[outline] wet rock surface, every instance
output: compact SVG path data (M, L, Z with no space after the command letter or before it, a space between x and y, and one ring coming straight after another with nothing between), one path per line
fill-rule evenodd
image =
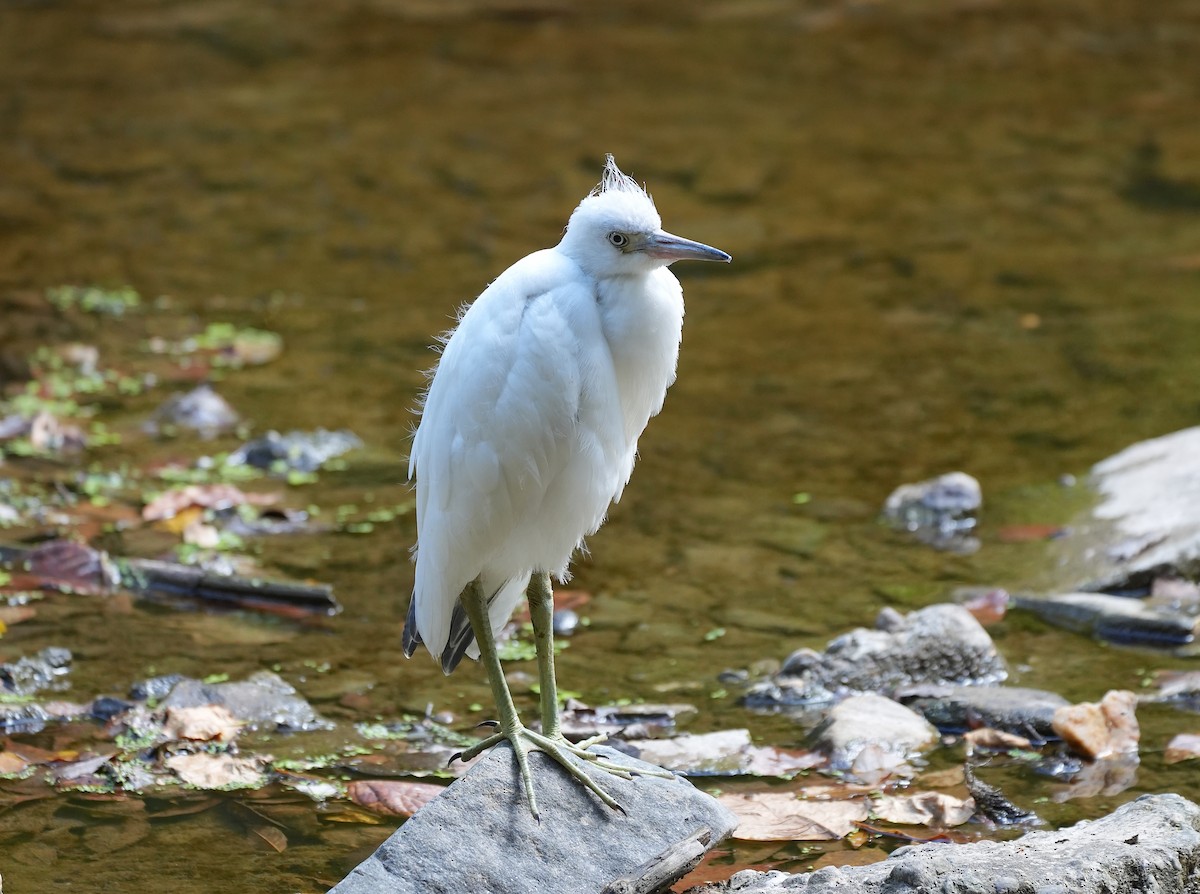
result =
M1140 597L1080 592L1055 594L1041 597L1018 596L1014 603L1017 608L1029 611L1058 626L1092 635L1099 639L1121 645L1167 648L1183 648L1194 641L1197 621L1192 616L1151 604Z
M937 891L964 894L1104 894L1182 894L1199 890L1196 880L1200 865L1200 807L1176 794L1145 795L1102 818L1055 831L1031 832L1012 842L982 842L960 845L933 844L901 848L885 861L865 866L832 867L799 875L748 870L735 874L728 882L689 889L689 894L754 894L771 891L803 891L813 894L860 892L864 894L932 894Z
M73 656L68 649L60 647L48 647L32 656L25 656L14 661L0 664L0 692L16 696L29 696L46 689L65 689L65 676L69 673Z
M318 715L293 687L276 674L269 671L260 671L241 681L210 683L188 678L176 682L162 701L162 708L186 708L213 705L222 706L239 720L269 729L273 728L282 731L302 731L326 728L331 725Z
M816 746L828 754L832 769L853 771L864 751L882 752L893 757L895 762L902 761L912 753L937 741L937 730L920 715L898 703L878 695L867 694L849 697L833 707L814 734Z
M1200 576L1200 477L1195 473L1200 459L1200 427L1194 427L1135 444L1092 467L1091 482L1101 501L1072 527L1072 536L1064 540L1059 550L1062 563L1058 574L1066 585L1089 591L1148 589L1154 578L1170 576L1193 580Z
M804 705L834 700L838 695L854 692L889 692L918 684L994 683L1006 677L1006 666L987 632L964 607L939 603L903 616L889 608L880 613L875 630L860 628L833 639L823 653L805 649L792 653L776 675L749 688L746 703L753 707Z
M240 416L227 401L208 384L203 384L189 392L175 395L162 404L144 426L147 433L154 435L169 434L180 429L192 431L204 438L212 438L234 428L240 420Z
M511 749L502 745L489 752L469 772L413 816L374 853L331 890L331 894L457 894L467 891L495 894L590 894L663 891L736 827L736 820L723 806L682 779L639 776L627 781L602 774L601 782L625 809L625 813L609 809L538 751L529 755L541 813L540 822L533 818L520 786ZM633 768L641 763L614 750L601 747L594 749L614 761Z
M321 468L328 460L363 446L362 439L348 430L330 431L319 429L312 432L293 431L283 434L273 431L240 447L229 456L227 463L232 466L247 465L263 469L314 472Z
M1013 733L1037 741L1054 735L1053 723L1055 711L1070 704L1058 694L1042 690L1019 687L989 686L942 686L938 687L915 687L898 695L901 702L919 713L943 732L957 733L980 727L988 727Z
M973 552L979 548L979 541L972 534L977 524L976 514L982 503L982 488L977 480L964 472L953 472L917 483L901 485L887 499L883 508L883 519L895 528L909 532L920 541L938 549L966 553Z

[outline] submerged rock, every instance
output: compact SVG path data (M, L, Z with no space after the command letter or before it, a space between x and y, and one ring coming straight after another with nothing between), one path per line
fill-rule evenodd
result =
M829 867L803 874L746 870L723 883L692 888L687 894L755 894L779 891L802 891L808 894L932 894L937 891L970 894L1187 894L1195 891L1200 863L1200 807L1177 794L1145 795L1102 818L1054 831L1031 832L1013 841L950 845L938 843L899 848L886 860L866 866Z
M832 769L849 771L859 778L864 778L863 755L867 751L872 773L883 768L896 769L917 751L938 741L938 731L920 715L896 702L878 695L866 694L848 697L832 708L813 734L816 746L829 755L829 765Z
M597 773L598 781L622 804L623 812L610 809L538 750L528 755L541 813L540 822L532 816L515 771L513 753L504 744L491 750L470 771L414 815L375 852L332 889L330 894L454 894L467 891L494 894L590 894L665 891L736 827L736 818L723 806L682 779L637 776L629 780ZM648 766L609 748L594 748L606 758L628 767Z
M950 604L940 604L921 609L904 616L888 608L881 612L875 630L860 628L833 639L822 653L802 648L791 655L773 678L753 685L746 695L746 703L753 707L804 705L834 700L838 696L855 692L887 693L920 684L982 684L998 682L1007 676L1005 665L988 633L965 608Z
M1195 640L1196 619L1169 609L1149 604L1141 598L1087 592L1072 592L1039 597L1020 596L1015 599L1015 607L1034 613L1054 624L1079 632L1089 633L1100 639L1117 644L1175 648L1187 646Z
M61 690L66 688L65 676L69 673L73 655L68 649L60 647L47 647L33 656L23 657L14 662L0 663L0 692L10 695L21 696L29 696L46 689Z
M15 705L0 703L0 733L7 735L15 733L23 733L30 734L40 732L52 718L41 706L34 704Z
M173 429L186 429L194 431L204 438L212 438L234 428L241 419L229 403L208 384L203 384L189 392L175 395L158 408L144 427L152 435L169 433Z
M293 687L276 674L269 671L258 671L243 681L208 683L195 679L185 678L175 684L160 705L164 708L174 708L219 705L227 709L234 717L247 723L285 731L303 731L331 728L330 722L319 716Z
M898 694L899 701L921 714L943 732L956 733L981 727L987 727L1012 733L1037 741L1056 735L1053 726L1055 711L1069 705L1069 701L1055 693L1031 688L996 686L914 687Z
M232 453L226 461L226 465L247 465L263 469L295 471L310 473L318 470L329 460L364 445L357 435L347 430L331 431L320 429L312 432L293 431L286 434L271 431L262 437L247 443Z
M888 497L883 508L883 518L895 528L910 532L922 542L939 549L968 553L978 549L980 543L972 534L977 524L975 514L982 505L982 492L979 481L964 472L952 472L914 484L906 484L899 487Z

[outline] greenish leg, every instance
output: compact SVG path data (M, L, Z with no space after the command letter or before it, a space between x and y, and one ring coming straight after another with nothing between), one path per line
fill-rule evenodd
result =
M499 733L484 740L462 754L466 760L507 738L512 744L531 811L536 819L539 815L528 763L527 750L517 741L523 727L509 691L497 650L489 616L487 598L483 593L476 579L461 594L460 599L470 622L480 650L480 659L485 668L495 703L500 727Z
M488 615L487 599L475 581L460 596L480 649L480 658L485 667L496 705L500 731L482 740L455 757L470 760L500 742L507 740L512 746L531 812L536 819L540 819L527 754L534 749L544 752L609 807L620 810L620 806L583 768L579 759L607 772L628 779L633 777L628 770L566 741L559 733L550 736L530 730L521 723L506 682ZM553 707L552 718L557 729L557 711L551 652L550 668L550 703ZM543 662L539 642L539 669L546 666ZM543 688L543 707L546 692Z
M552 739L561 736L554 660L553 625L553 599L550 576L547 572L534 572L526 593L534 632L538 666L540 693L540 711L543 734Z

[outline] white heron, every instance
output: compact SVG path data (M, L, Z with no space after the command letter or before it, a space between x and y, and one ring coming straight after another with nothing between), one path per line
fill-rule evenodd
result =
M629 776L625 770L566 740L560 732L553 649L551 576L564 582L573 552L597 529L631 477L639 437L651 416L658 414L675 375L684 311L681 285L666 267L680 259L731 261L724 251L666 233L650 194L619 170L609 154L600 183L575 209L558 246L532 253L508 268L463 312L445 344L425 397L411 452L409 475L416 478L417 532L415 583L404 632L404 653L410 657L423 642L448 675L466 655L483 660L496 704L499 730L461 755L467 759L504 740L511 742L531 812L539 815L526 753L543 750L610 807L620 808L571 755L616 775ZM512 702L494 640L524 596L528 598L536 644L540 686L541 733L524 727Z

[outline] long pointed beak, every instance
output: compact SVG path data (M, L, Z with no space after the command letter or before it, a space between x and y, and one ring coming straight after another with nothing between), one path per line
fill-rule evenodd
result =
M669 262L688 259L725 262L731 261L731 255L716 248L671 234L661 230L649 235L641 249L652 257L663 259Z

